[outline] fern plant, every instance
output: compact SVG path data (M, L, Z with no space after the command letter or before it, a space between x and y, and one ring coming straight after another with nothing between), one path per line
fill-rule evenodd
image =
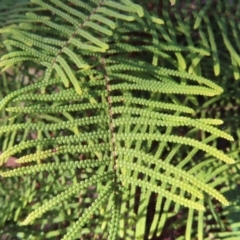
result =
M224 99L224 106L231 102L220 96L229 96L230 92L224 84L235 79L233 84L239 85L238 27L233 19L227 24L226 16L233 13L236 4L221 1L177 1L143 1L138 3L130 0L113 1L109 0L91 0L87 1L69 0L32 0L28 1L3 1L1 14L4 21L0 30L2 42L1 49L1 100L0 104L1 114L0 138L1 148L1 198L3 203L1 211L1 234L5 237L26 239L151 239L170 237L174 239L203 239L231 237L238 237L239 220L233 224L233 215L238 209L238 200L229 196L239 185L239 140L224 148L234 137L219 127L223 122L220 115L216 118L209 110ZM216 12L212 10L213 4L217 4ZM234 35L234 43L228 39ZM232 32L227 31L230 24Z

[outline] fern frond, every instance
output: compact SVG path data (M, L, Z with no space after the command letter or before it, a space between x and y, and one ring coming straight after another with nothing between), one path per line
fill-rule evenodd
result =
M162 194L175 202L177 202L184 206L202 211L204 210L204 207L196 202L191 201L187 199L185 199L177 195L175 195L170 192L164 190L151 184L141 180L135 180L135 179L130 177L124 176L125 177L120 177L120 180L122 180L124 185L124 183L130 183L135 186L138 186L144 189L148 189L154 192Z
M9 67L12 64L14 64L18 61L32 60L31 55L36 57L43 63L48 66L48 72L52 72L53 68L55 70L64 82L65 86L68 87L70 82L73 84L78 94L82 95L82 91L78 81L69 65L71 65L60 56L67 51L70 58L73 62L76 62L76 55L69 52L69 44L80 49L99 52L104 52L109 48L108 44L100 40L88 31L84 30L84 28L90 28L99 34L102 33L112 36L112 30L106 28L101 26L97 27L97 25L92 18L95 14L98 14L96 19L101 21L102 24L105 17L119 19L126 21L132 21L135 19L133 16L125 15L119 12L136 12L141 17L144 15L141 7L128 1L121 3L116 3L111 1L101 2L96 2L95 5L72 2L81 8L85 8L90 11L90 15L80 14L72 7L71 9L66 3L59 3L57 0L52 2L53 5L46 3L41 0L33 0L31 1L45 9L52 12L61 18L67 21L70 25L65 24L61 26L42 16L40 16L32 12L28 13L27 15L32 21L39 22L47 26L48 30L54 29L66 38L60 45L60 41L57 39L53 39L45 38L44 41L38 41L44 38L35 34L35 41L30 41L31 48L27 47L31 35L20 30L6 29L2 31L8 31L17 37L15 41L8 41L8 44L22 49L22 52L18 51L19 58L14 57L12 61L12 55L5 56L5 60L1 62L1 66ZM41 55L37 48L42 48L46 50ZM86 66L86 64L80 64L77 60L79 69ZM57 43L58 48L50 46L54 43ZM50 75L46 75L44 79L49 80ZM77 36L83 40L80 41L76 39ZM92 44L85 44L86 40ZM29 58L21 56L27 54ZM70 12L73 16L69 16ZM23 40L27 38L27 42ZM102 18L98 15L103 15ZM107 22L110 23L111 19Z
M78 221L73 224L68 230L67 234L64 235L63 240L72 239L74 238L84 225L88 220L93 213L98 209L103 202L107 200L107 199L111 194L111 186L108 186L100 193L97 199L92 204L86 211L78 220Z
M91 168L98 167L103 165L107 165L109 162L109 158L107 162L107 160L104 159L100 161L92 160L85 160L81 162L74 161L65 163L47 163L39 165L24 167L16 169L6 172L0 174L3 177L22 176L24 174L31 174L43 171L65 170L69 169L78 168Z
M82 239L141 239L167 236L168 226L173 220L177 233L173 231L173 239L181 232L179 239L208 238L210 233L216 238L238 236L224 232L231 219L229 212L237 212L238 200L233 201L228 194L239 182L239 161L233 160L239 158L239 136L238 125L239 83L231 79L238 79L240 66L238 35L239 31L235 18L240 16L231 3L217 1L215 9L212 1L152 1L153 5L146 1L137 3L130 0L113 1L92 0L88 1L70 0L33 0L18 6L4 1L0 18L10 12L12 16L0 25L0 37L3 42L0 46L0 152L3 202L14 202L10 213L0 205L0 220L0 227L7 222L11 225L0 230L3 236L7 230L18 233L21 239L38 238L36 229L43 229L44 238ZM15 169L9 169L9 159L14 159ZM20 228L14 223L27 216ZM228 122L226 133L219 125ZM21 189L14 200L17 188ZM227 14L236 15L226 19ZM7 195L9 185L12 189ZM65 231L66 223L70 227Z
M164 161L160 161L151 156L147 155L142 152L132 150L124 153L124 150L122 149L117 149L119 153L119 154L123 154L130 157L133 155L134 157L138 157L140 159L144 159L145 157L145 161L150 162L153 164L159 165L158 166L158 168L162 168L166 171L174 174L177 176L181 176L187 180L191 182L191 184L196 184L196 188L197 187L203 190L207 190L208 192L208 194L210 194L220 201L224 204L228 205L228 202L225 197L220 194L215 190L211 188L210 189L207 185L203 186L203 184L193 177L193 176L186 173L180 169L174 167L170 164L165 163Z
M112 173L109 172L102 175L97 176L93 176L93 177L86 180L80 183L76 184L75 184L69 188L64 192L63 192L59 195L55 197L48 202L47 202L40 207L38 208L29 215L28 216L21 224L22 225L26 225L30 224L33 220L39 217L44 213L50 209L54 206L58 204L62 201L70 197L70 195L74 194L78 192L82 189L87 188L87 187L97 183L98 181L105 180L111 177L112 177ZM109 192L110 188L109 186L107 189L107 192Z

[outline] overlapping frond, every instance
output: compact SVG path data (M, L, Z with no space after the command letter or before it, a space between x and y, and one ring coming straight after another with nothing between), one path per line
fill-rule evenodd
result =
M105 239L138 239L151 238L154 234L161 235L164 227L169 219L183 209L188 212L184 222L176 224L185 226L185 239L191 239L193 235L200 239L204 238L205 211L221 225L221 219L212 204L228 206L229 202L221 188L229 179L227 172L233 166L237 166L234 160L238 154L224 153L216 144L216 139L233 142L233 137L219 128L223 122L210 114L204 114L200 111L213 102L202 103L207 96L217 100L223 89L219 82L212 81L211 77L220 75L224 70L219 44L223 44L227 50L234 67L232 74L237 78L239 60L238 51L229 39L227 28L228 24L232 26L233 35L237 38L238 30L233 22L228 23L222 18L213 13L214 21L210 22L208 13L212 4L209 0L202 9L199 1L173 2L163 4L160 18L143 7L129 0L114 1L102 0L81 1L33 0L27 15L27 20L16 26L11 25L0 29L3 36L10 36L4 43L10 50L1 57L0 66L4 76L14 66L20 66L25 76L33 80L29 82L24 77L19 89L1 95L0 110L4 110L3 123L0 127L0 139L4 139L4 150L0 157L0 164L4 166L11 156L19 158L14 162L22 167L0 172L3 178L13 177L32 180L33 173L40 176L43 183L57 185L50 196L42 196L43 202L35 204L38 198L37 194L27 198L26 203L31 210L21 216L22 225L34 224L45 216L52 218L51 211L59 211L68 219L52 220L56 223L61 222L69 227L50 233L68 240L81 236L86 239L90 237ZM217 42L213 26L217 26L221 31L222 43ZM178 8L185 4L191 6L191 18L188 14L188 8ZM33 69L40 69L40 74L25 74ZM76 197L80 203L72 209L70 201L76 202ZM223 6L219 3L216 10L221 11ZM149 221L148 212L152 210L152 217ZM233 11L224 4L226 11ZM202 104L197 111L195 104ZM192 27L196 34L190 34ZM43 189L48 193L48 186ZM196 224L197 230L192 230ZM237 151L235 144L233 150Z

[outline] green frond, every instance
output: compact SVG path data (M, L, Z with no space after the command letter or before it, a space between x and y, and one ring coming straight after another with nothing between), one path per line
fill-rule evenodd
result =
M181 112L188 113L194 113L194 110L188 107L180 105L181 104L176 104L161 102L154 101L142 99L143 98L125 97L112 97L112 101L115 102L119 102L124 101L124 102L129 104L132 103L140 105L152 107L158 109L163 109L168 110Z
M108 119L107 118L102 116L103 117L96 116L95 118L94 116L89 119L90 118L85 118L79 119L72 121L66 121L64 122L60 121L60 123L46 124L41 123L39 124L37 123L30 126L27 124L16 124L12 126L4 126L0 128L0 133L8 132L11 131L24 129L28 128L32 130L55 130L67 128L71 128L75 126L90 125L90 124L99 123L106 123L106 122Z
M178 168L173 167L171 164L168 164L163 161L157 159L144 153L139 151L129 150L124 152L124 149L117 149L119 153L119 154L123 154L130 157L137 157L140 159L142 159L150 163L158 165L158 168L162 168L170 173L172 173L177 176L183 177L186 180L190 182L192 183L190 184L195 184L196 186L197 187L205 191L217 199L224 204L227 205L229 204L225 197L222 195L217 191L207 185L203 184L202 182L198 180L193 176Z
M27 217L21 224L22 225L27 225L31 223L32 223L33 220L39 217L47 211L53 207L58 204L62 201L68 198L72 195L78 192L82 189L84 189L92 185L90 184L95 184L99 181L108 179L114 174L109 172L102 175L96 176L94 176L80 183L76 184L75 184L69 188L68 189L44 204L40 207L35 210L29 215ZM107 189L108 191L106 192L109 192L110 188L109 186Z
M65 106L57 106L47 107L43 107L40 105L36 105L32 107L23 107L25 108L17 107L12 107L6 108L6 111L20 113L53 113L79 111L84 111L88 109L104 109L107 105L103 103L94 104L90 103L86 103L84 104L73 104ZM191 113L194 111L191 109L186 107L184 108L183 106L179 106L179 109L183 109L182 112L186 112ZM170 107L169 108L173 107L173 110L177 110L178 108L174 104L170 105L169 103ZM164 103L162 108L168 109L168 107L167 103L165 107ZM159 104L160 106L162 105L160 104Z
M211 88L217 92L214 94L218 94L222 93L223 89L214 83L209 80L205 79L205 78L194 75L189 74L186 72L181 72L164 68L159 68L153 69L155 68L151 67L151 70L153 73L165 76L174 76L188 79L193 81L197 81L200 84L204 84L210 88ZM141 71L141 67L133 66L135 65L118 64L119 65L107 66L106 68L109 73L117 71L125 70L134 71ZM204 94L204 91L201 92ZM147 67L148 67L147 65L144 69ZM150 67L149 65L149 69L150 71Z
M92 20L83 14L82 18L72 7L72 11L70 11L70 7L64 3L58 3L57 1L53 1L52 5L40 0L33 0L32 2L39 5L45 9L52 12L61 18L69 22L72 27L65 25L60 26L44 16L39 16L31 11L26 15L34 21L44 23L49 29L53 29L64 35L68 38L60 43L58 39L53 39L47 38L41 42L37 41L43 38L35 33L35 42L31 40L30 42L31 48L27 46L31 37L28 33L22 34L22 30L7 29L4 31L11 31L17 38L15 41L8 41L9 44L23 50L22 54L18 50L19 59L9 54L4 57L9 59L1 62L5 69L14 64L21 61L32 60L31 54L32 55L41 59L40 61L43 62L49 63L49 71L54 68L63 81L66 87L69 87L69 82L71 82L79 95L83 94L81 88L73 72L70 68L68 63L60 56L62 52L67 52L73 61L79 63L76 65L80 68L86 68L87 64L79 62L75 54L69 52L71 50L64 50L71 44L80 49L97 52L104 52L109 48L108 44L100 40L88 31L82 29L89 27L93 29L97 32L106 34L110 36L112 35L112 31L104 28L91 21ZM124 2L128 5L117 3L110 1L103 4L108 7L104 7L100 5L95 7L95 13L100 13L107 16L121 19L127 21L133 21L135 17L122 14L119 12L137 12L142 18L143 14L141 7L128 1ZM41 53L36 49L32 48L33 43L37 48L39 47L45 49L45 53ZM60 48L52 48L49 44L57 43ZM105 18L97 17L96 20L104 20ZM80 7L86 7L87 5L83 4L79 4ZM84 43L86 40L93 44L88 44ZM22 42L25 37L25 41L20 44L18 38ZM69 15L69 10L75 17ZM28 58L23 57L27 52ZM89 11L93 10L89 4ZM82 41L76 40L77 37L83 40ZM56 66L57 62L62 66ZM14 57L14 61L10 59ZM110 10L111 7L115 10ZM49 80L49 76L48 78L45 80ZM56 8L58 7L62 10ZM109 19L108 23L110 23Z
M196 29L198 28L206 12L207 12L211 5L211 1L207 1L205 6L200 10L197 17L196 18L193 28Z
M61 66L64 71L60 72L60 74L64 74L64 75L66 79L65 81L67 81L67 76L69 76L70 80L72 83L77 93L80 95L82 94L82 90L80 86L79 85L78 81L72 71L70 67L67 63L62 57L58 56L56 59L56 62L59 62ZM65 85L67 87L69 86L68 82L66 82Z
M120 219L120 210L119 203L115 200L111 210L112 211L111 215L111 219L109 231L109 239L114 240L118 238L119 225Z
M103 165L107 165L109 162L109 158L108 160L102 159L101 161L91 160L85 160L81 162L75 161L64 163L47 163L39 165L32 166L19 168L18 169L14 169L10 171L2 173L0 174L3 178L4 177L21 176L27 174L32 174L43 171L65 170L69 169L78 168L91 168L98 167ZM17 161L20 162L27 162L25 161Z
M98 8L97 12L100 13L101 13L109 17L117 17L115 18L120 19L128 22L133 21L135 20L134 16L127 16L123 14L117 13L116 12L111 10L104 7L99 7L101 8Z
M18 163L26 163L34 161L38 162L41 160L54 156L67 153L85 153L95 151L103 151L108 149L109 145L110 144L102 144L99 146L83 146L81 147L77 145L78 146L68 146L70 145L56 147L56 148L44 151L42 151L39 153L27 155L18 159L17 162Z
M120 180L123 181L123 185L125 183L129 183L135 186L138 186L144 189L148 189L152 191L153 192L159 193L174 201L175 202L179 203L184 206L195 209L201 211L205 210L204 209L204 207L198 203L189 200L181 197L163 189L141 180L136 180L133 178L125 176L119 176Z
M198 229L197 227L198 233L198 238L199 240L203 240L204 239L203 237L204 231L203 227L204 229L203 224L203 220L204 222L203 215L204 215L202 211L201 213L199 210L198 215Z
M35 11L39 10L39 8L34 8L29 4L29 0L14 1L8 0L3 0L2 2L1 0L0 13L0 26L1 28L4 27L18 24L22 22L29 21L29 20L23 13L22 15L23 12L32 11L30 10Z
M174 86L173 84L168 85L166 84L156 84L154 83L150 85L146 84L144 84L141 86L140 84L136 85L132 84L128 84L124 83L125 84L117 84L111 87L112 92L114 90L140 90L154 92L169 94L173 93L174 94L182 94L199 95L212 96L216 94L212 91L210 91L206 88L197 86L189 86L191 87L178 85Z
M180 181L167 176L164 175L166 174L159 174L152 170L149 170L148 168L140 166L136 164L131 164L125 161L119 161L118 165L119 165L120 168L124 168L137 171L138 173L142 173L147 176L154 179L155 180L160 180L161 182L170 184L174 186L180 186L178 187L187 191L191 194L195 196L200 199L204 198L203 197L203 194L199 193L197 189L197 191L188 184L183 182L178 182Z
M92 204L83 214L78 220L78 221L73 224L68 230L67 234L64 235L63 240L71 239L75 238L78 233L79 232L80 232L85 223L89 221L89 219L94 212L100 207L103 202L107 200L111 194L111 186L108 186L100 193L97 199Z
M204 151L229 164L231 164L235 162L232 158L230 158L224 154L220 151L214 148L197 141L189 138L175 136L165 135L161 136L157 135L155 136L151 135L151 136L140 135L141 134L134 136L123 135L118 136L119 139L126 138L128 139L134 137L134 139L147 139L160 140L166 142L172 142L181 144L185 144L191 146L193 146Z
M103 16L98 14L94 14L91 18L93 20L95 20L101 22L101 23L109 26L110 28L114 30L116 27L116 23L110 19L107 18ZM84 23L88 26L88 24L91 24L91 22L86 22L88 23Z
M193 209L189 209L188 214L186 229L185 234L185 238L186 240L190 240L192 239L191 234L192 230L191 232L193 221L194 210Z
M146 119L132 118L120 118L113 122L116 126L125 125L135 125L137 124L153 126L171 126L175 127L180 126L192 126L203 130L207 132L209 132L215 135L226 139L230 141L234 140L231 135L228 134L211 126L203 124L202 123L197 121L192 121L194 120L185 118L178 117L180 118L172 119L171 118L172 122L163 121L155 119L153 120L151 119L147 121ZM167 114L166 117L162 117L166 119L167 119Z
M240 66L240 52L239 35L240 1L173 1L91 0L87 1L71 0L20 0L3 0L0 5L0 174L0 235L5 238L34 239L116 239L136 240L161 238L192 239L238 239L240 226L237 216L240 204L237 189L239 181L239 86Z
M144 12L143 7L137 4L136 4L129 0L121 0L121 2L122 2L129 7L130 7L135 10L135 12L139 15L137 16L142 17L144 16Z
M2 110L4 106L5 106L12 100L18 96L26 96L29 91L35 90L39 88L43 88L51 84L58 83L59 83L59 80L57 79L52 79L48 82L49 81L41 81L32 85L25 87L22 88L8 94L0 103L0 110ZM35 96L37 95L35 94L34 94Z
M115 114L122 113L130 113L142 116L148 116L154 119L157 124L154 125L161 126L162 125L169 126L192 126L205 130L205 131L213 133L215 135L220 136L229 140L231 141L235 140L230 135L209 125L211 124L214 125L221 123L221 120L220 122L216 120L206 119L201 121L197 121L186 117L179 117L166 114L164 114L156 112L151 112L147 110L143 110L138 108L128 108L116 107L112 110ZM145 120L144 119L143 124L150 124ZM160 119L165 121L162 124L161 121L156 119Z
M214 125L222 125L223 123L223 121L219 119L214 119L206 118L208 119L204 118L199 119L200 122L204 122L205 124Z

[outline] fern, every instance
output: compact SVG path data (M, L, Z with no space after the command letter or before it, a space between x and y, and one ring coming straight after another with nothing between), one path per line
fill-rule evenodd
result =
M159 13L156 0L151 2L156 7L145 6L146 2L99 0L80 1L74 0L32 0L21 3L4 1L2 19L7 14L14 16L11 9L18 12L14 19L4 22L0 30L2 41L0 66L1 70L0 113L1 173L3 186L1 190L2 203L9 198L12 205L4 205L1 223L3 236L16 236L22 239L77 239L151 239L158 235L162 240L167 231L169 222L173 221L175 229L182 233L178 239L203 239L213 235L218 238L238 236L238 231L227 232L227 226L234 226L232 215L237 210L238 200L229 198L229 194L238 184L239 158L239 143L233 140L240 138L230 130L224 131L219 128L222 123L220 114L215 117L209 109L228 105L231 90L238 96L239 58L238 28L234 20L226 21L226 14L233 14L233 5L218 0L216 4L216 12L211 9L215 1L208 1L202 5L201 1L163 1ZM224 151L219 146L222 141L226 144L230 141L230 147ZM13 169L8 168L10 158L14 158ZM16 181L22 184L17 192ZM7 221L12 223L6 228ZM230 86L229 81L236 81ZM227 225L222 221L227 218ZM179 212L181 219L177 220Z

